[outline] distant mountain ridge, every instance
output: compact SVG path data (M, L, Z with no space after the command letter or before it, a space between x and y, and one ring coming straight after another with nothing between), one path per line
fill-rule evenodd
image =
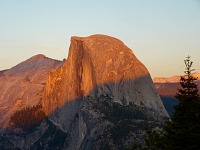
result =
M182 76L178 76L176 75L174 76L166 78L168 77L157 77L153 78L153 82L156 83L169 83L180 82L180 77ZM200 80L200 73L199 72L195 72L191 74L193 75L192 76L199 78L196 80Z
M44 87L47 74L53 69L56 69L60 67L63 63L63 62L56 60L55 60L48 58L41 54L38 54L9 69L1 72L0 77L0 114L1 118L0 123L0 127L7 127L9 123L9 119L12 114L16 111L28 106L32 106L37 104L40 103L42 96L42 92Z
M167 78L159 77L155 77L153 80L154 83L157 90L159 94L159 95L163 96L167 96L174 97L176 94L179 87L180 89L180 77L182 76L174 76ZM197 79L196 83L199 84L200 82L200 74L199 72L196 72L192 73L192 76L196 77ZM198 86L199 91L200 90L200 86Z
M177 93L179 88L181 87L179 81L180 83L180 77L182 76L173 76L168 78L160 77L155 77L153 80L155 86L157 91L158 92L160 96L162 101L163 101L164 105L170 116L171 117L173 113L174 107L174 106L178 104L178 100L174 98ZM199 72L196 72L192 73L192 76L197 77L197 81L196 82L197 84L200 85L200 74ZM200 86L199 86L198 87L199 91L200 90Z

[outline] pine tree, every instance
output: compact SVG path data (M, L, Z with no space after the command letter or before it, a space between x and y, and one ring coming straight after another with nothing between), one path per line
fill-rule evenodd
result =
M185 62L186 68L185 75L181 77L180 82L181 87L178 91L176 97L179 101L179 103L175 108L174 115L173 113L172 121L168 122L165 126L165 136L167 143L164 144L166 144L168 148L166 149L181 150L179 149L187 150L191 149L192 150L200 149L199 142L200 144L200 101L197 86L198 85L194 82L198 79L194 77L191 74L194 69L191 69L192 65L192 61L190 60L190 56L188 56L184 62Z
M191 75L192 71L194 71L194 69L191 69L193 63L190 59L190 56L189 56L185 58L187 59L185 60L184 60L186 67L185 75L181 77L180 81L181 87L178 91L177 95L175 96L179 101L183 103L183 102L187 102L188 100L195 99L199 98L198 90L197 88L197 84L194 82L198 79L196 78Z
M26 131L40 124L43 119L45 118L45 114L42 109L42 106L39 104L31 107L29 106L17 111L11 116L10 121L10 126L16 128L21 128L25 131Z

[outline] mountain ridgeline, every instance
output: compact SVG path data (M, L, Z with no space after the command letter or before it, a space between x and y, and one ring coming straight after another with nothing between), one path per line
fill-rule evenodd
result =
M11 116L17 111L25 108L29 106L31 107L37 105L42 102L41 101L45 84L46 77L50 72L52 69L56 69L60 68L63 64L63 62L61 61L55 60L48 58L41 54L38 54L15 66L10 69L3 71L0 72L0 118L1 116L0 123L0 128L7 128L9 125L9 121Z
M155 127L160 126L163 121L170 118L169 117L157 92L147 69L136 57L131 50L118 39L104 35L94 35L87 37L72 37L67 60L62 63L59 68L56 67L47 74L44 88L41 92L42 97L38 103L41 104L42 109L46 116L40 125L28 132L23 132L23 139L20 134L10 133L2 137L0 147L28 149L67 149L71 150L80 149L122 149L131 147L134 141L143 141L145 135L144 130L145 126Z
M181 76L173 76L168 78L160 77L155 77L153 80L155 86L157 91L161 98L166 109L170 116L171 118L173 113L174 109L174 105L175 107L178 103L178 101L175 97L175 96L177 93L179 88L181 88L180 84L180 80ZM199 72L195 72L191 74L194 77L198 79L194 82L197 83L198 85L200 84L200 74ZM200 90L200 86L199 85L198 87L199 91Z

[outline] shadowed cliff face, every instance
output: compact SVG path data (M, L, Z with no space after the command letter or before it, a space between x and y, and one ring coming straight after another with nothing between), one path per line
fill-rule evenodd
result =
M47 115L49 115L59 108L64 106L67 102L78 99L79 101L84 96L88 95L95 99L96 99L102 95L112 97L112 101L124 105L128 105L132 103L139 106L148 108L153 111L159 120L168 116L168 115L156 91L148 71L144 65L138 60L130 49L117 39L103 35L95 35L84 38L80 37L72 37L68 58L64 65L60 69L52 71L49 75L46 82L45 93L42 101L44 110ZM77 105L75 104L66 111L72 113L64 120L71 120L77 112ZM60 121L51 115L59 124L63 118ZM64 128L67 129L69 125L64 123Z

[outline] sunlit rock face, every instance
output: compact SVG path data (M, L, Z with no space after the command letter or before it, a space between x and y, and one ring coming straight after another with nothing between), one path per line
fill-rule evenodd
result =
M10 69L1 72L0 77L0 128L4 128L8 127L10 116L16 111L28 106L32 106L41 103L42 95L44 87L47 74L53 69L57 69L62 66L63 62L55 60L48 58L41 54L34 56Z
M57 114L52 117L54 121L62 123L62 128L67 129L69 125L67 119L71 120L78 111L77 107L82 97L87 96L97 99L102 96L108 96L112 98L112 101L124 105L134 104L143 107L150 109L155 118L161 120L166 117L169 117L156 91L151 78L147 69L135 56L132 51L119 40L110 36L102 35L93 35L88 37L72 37L68 57L64 65L60 69L52 71L47 78L44 97L43 98L43 107L46 114L51 115L52 113ZM65 113L65 117L60 117L64 115L58 115L58 111ZM63 107L70 107L68 109L57 110ZM71 106L66 106L69 101Z
M62 62L56 62L50 65L52 69L49 74L42 72L39 67L27 75L34 75L34 72L39 72L46 80L42 80L38 83L45 83L45 86L40 85L43 92L39 96L35 96L34 105L41 98L42 107L45 113L48 117L38 126L29 132L23 133L23 137L19 134L6 134L0 138L0 149L10 149L14 148L25 149L56 149L79 150L119 149L128 149L136 142L144 143L145 130L146 125L153 128L161 126L161 122L169 117L156 91L149 73L145 66L138 60L131 50L118 39L104 35L93 35L88 37L72 37L68 57L66 61ZM29 77L30 81L38 81L37 78ZM41 61L37 61L31 63L36 65ZM0 72L0 76L7 72ZM15 69L17 73L20 69ZM42 66L47 65L45 62ZM24 74L23 79L27 76ZM31 86L30 82L27 86ZM40 56L43 59L47 59ZM21 77L23 75L19 73Z

